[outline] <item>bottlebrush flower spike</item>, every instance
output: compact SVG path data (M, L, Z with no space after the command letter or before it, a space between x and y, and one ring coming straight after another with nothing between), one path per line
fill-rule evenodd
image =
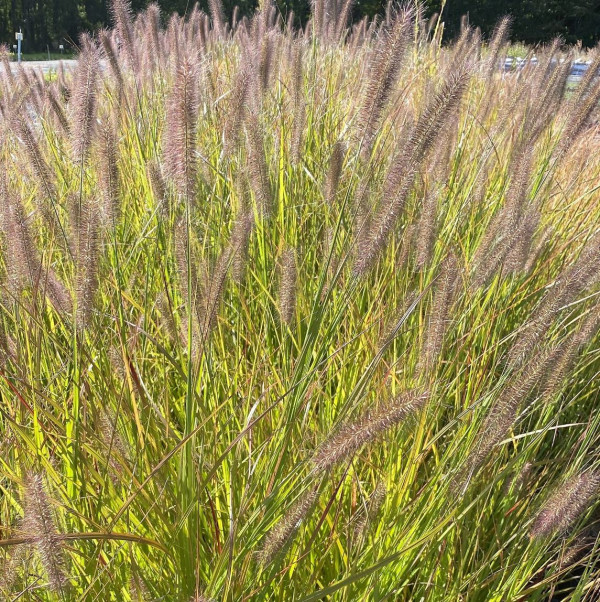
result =
M31 537L40 555L41 560L49 580L51 589L56 592L62 591L68 582L65 571L65 559L62 545L51 506L43 482L41 473L28 473L25 478L24 501L25 512L24 519L24 528L28 536Z
M530 536L534 539L542 538L553 534L558 535L564 533L572 523L576 521L587 508L597 494L600 487L600 474L594 470L573 476L569 479L554 493L546 501L536 516L530 530Z
M197 86L198 75L198 64L190 56L186 56L176 67L173 85L167 100L164 153L164 163L166 173L173 183L177 191L188 204L193 204L195 197L197 173L197 160L196 156L197 136L197 124L199 101Z
M261 564L266 565L270 563L285 547L291 540L302 523L307 517L309 513L313 508L319 496L319 488L317 486L300 497L293 505L283 517L267 535L261 549L258 554Z
M323 442L314 455L312 462L317 471L322 472L330 469L341 462L349 459L365 445L374 441L382 436L390 429L422 408L429 396L429 392L409 391L401 394L391 402L374 409L369 409L356 419L345 423L340 426Z
M98 83L99 56L95 46L88 40L83 44L84 48L80 54L74 74L69 105L69 116L71 136L72 156L75 163L80 164L84 162L88 155L96 128L96 119Z

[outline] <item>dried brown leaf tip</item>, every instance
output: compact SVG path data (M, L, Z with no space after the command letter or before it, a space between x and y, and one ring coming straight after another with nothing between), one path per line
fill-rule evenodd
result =
M24 491L24 519L23 526L28 538L32 540L40 556L41 561L48 578L50 587L54 591L62 591L68 583L66 573L64 553L61 540L56 525L55 519L41 474L30 472L25 476Z
M530 530L530 537L538 539L553 535L563 534L585 511L593 501L596 496L600 487L600 474L596 471L588 471L571 477L564 483L548 498L539 511L534 520Z
M382 437L391 429L413 414L417 412L423 407L429 396L428 392L412 390L399 395L392 401L375 408L368 410L357 418L346 422L339 426L321 445L317 450L312 461L316 470L321 472L329 470L339 463L350 459L364 446L373 442Z

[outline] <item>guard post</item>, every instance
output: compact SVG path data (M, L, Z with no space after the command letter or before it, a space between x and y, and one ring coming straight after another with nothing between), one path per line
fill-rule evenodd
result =
M20 64L21 60L21 46L23 38L23 36L21 28L20 28L19 32L15 32L15 36L17 43L17 55L18 61Z

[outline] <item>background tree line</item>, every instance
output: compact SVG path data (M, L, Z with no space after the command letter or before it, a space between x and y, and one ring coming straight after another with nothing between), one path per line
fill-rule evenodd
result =
M560 34L568 43L582 42L584 46L594 45L600 38L600 0L448 0L443 8L442 17L445 23L445 34L449 39L459 31L461 15L467 15L470 24L481 27L483 34L488 35L500 17L506 14L513 15L512 40L533 44L546 41ZM61 43L67 48L76 41L80 32L86 30L93 31L110 24L109 0L0 0L0 43L14 44L14 31L24 30L24 52L55 50ZM305 22L310 12L310 0L277 0L284 16L292 9L300 23ZM386 0L356 0L353 17L357 20L364 15L372 16L385 10ZM164 14L168 15L175 11L184 14L192 8L194 0L158 0ZM252 11L257 4L256 0L224 0L226 13L230 15L234 5L239 4L242 14ZM424 5L428 15L440 12L442 0L425 0ZM149 0L133 0L132 4L135 11L143 9ZM207 0L201 0L200 5L207 11Z

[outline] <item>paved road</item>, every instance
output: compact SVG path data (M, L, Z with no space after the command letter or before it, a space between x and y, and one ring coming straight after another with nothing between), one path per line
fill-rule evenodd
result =
M72 69L78 62L74 59L67 59L62 61L55 60L47 61L22 61L23 68L41 68L44 73L58 70L61 61L66 69ZM582 76L589 66L589 62L575 61L572 65L569 79L576 80ZM506 71L521 69L527 62L522 59L507 58L504 67ZM11 67L14 72L18 69L18 63L11 61ZM537 65L537 58L534 57L531 62Z
M576 81L582 77L589 67L591 61L586 61L576 60L572 62L569 78L570 81ZM505 71L521 70L526 65L528 61L524 59L510 57L505 60L504 67ZM531 64L537 65L538 61L536 57L532 57L534 58L528 59Z
M76 65L77 61L74 59L67 59L62 61L55 60L47 61L22 61L21 64L25 69L32 69L41 68L44 73L48 73L53 71L57 71L61 61L66 69L71 69ZM17 70L19 65L17 62L10 62L13 72ZM2 69L1 65L0 69Z

